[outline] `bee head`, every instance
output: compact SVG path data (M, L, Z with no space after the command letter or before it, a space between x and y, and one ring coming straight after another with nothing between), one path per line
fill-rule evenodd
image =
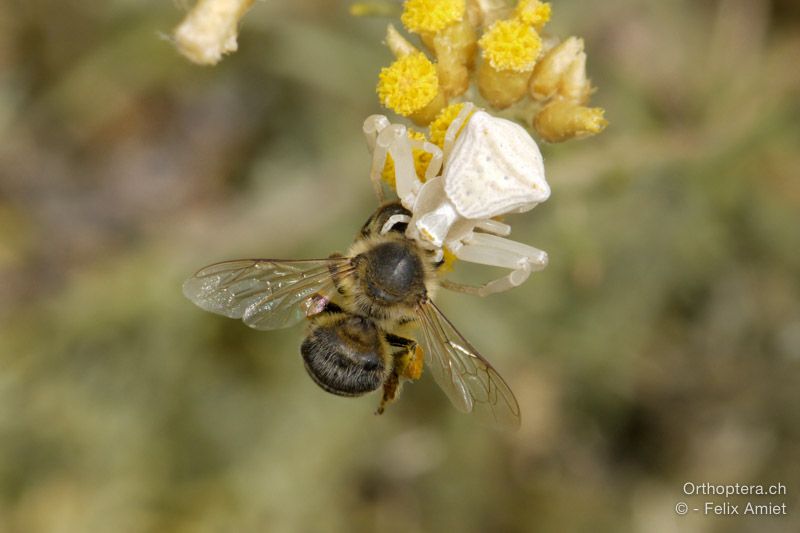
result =
M366 222L362 228L360 234L361 238L380 235L384 226L393 215L403 215L411 217L411 212L402 206L400 202L391 202L385 204L378 208ZM404 233L407 227L407 223L396 223L390 231L395 232Z

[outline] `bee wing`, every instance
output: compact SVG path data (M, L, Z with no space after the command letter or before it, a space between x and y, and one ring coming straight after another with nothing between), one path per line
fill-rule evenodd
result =
M213 264L202 269L184 282L183 293L188 299L205 310L232 318L240 318L250 327L262 330L279 329L295 325L308 315L309 299L316 293L328 294L334 290L333 275L345 275L350 262L345 257L316 260L236 260Z
M507 384L497 372L457 330L433 303L429 303L420 307L418 312L421 328L421 342L426 354L427 367L432 373L435 380L458 410L467 413L473 413L483 420L493 425L503 427L518 428L520 424L520 410L517 400Z

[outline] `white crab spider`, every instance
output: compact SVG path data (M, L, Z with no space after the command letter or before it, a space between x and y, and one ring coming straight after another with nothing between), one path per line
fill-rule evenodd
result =
M381 176L388 154L393 158L397 194L401 202L412 214L411 218L400 215L393 216L382 229L385 233L396 223L408 222L406 235L442 257L444 246L460 260L511 269L508 275L477 287L446 281L442 285L451 289L483 296L511 289L523 283L533 271L541 270L548 264L547 252L503 237L510 235L511 227L492 218L502 215L527 211L549 198L550 190L545 178L542 157L537 145L525 129L511 121L495 117L482 110L474 111L472 103L466 103L446 131L443 151L434 144L408 138L406 126L391 123L384 115L372 115L365 120L363 130L373 157L370 176L378 196L383 201ZM425 174L425 183L420 181L415 170L412 149L420 149L430 153L432 157ZM463 131L459 132L466 119Z

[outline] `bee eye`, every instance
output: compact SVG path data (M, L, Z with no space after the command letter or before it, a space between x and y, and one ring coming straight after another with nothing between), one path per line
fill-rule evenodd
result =
M316 325L301 346L301 353L307 370L311 378L323 389L334 394L344 396L358 396L378 389L384 381L387 370L387 356L377 328L371 320L353 315L336 314L331 321L330 315L321 320L326 323Z

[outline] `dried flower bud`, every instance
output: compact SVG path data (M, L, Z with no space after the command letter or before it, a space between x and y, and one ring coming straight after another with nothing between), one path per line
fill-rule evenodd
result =
M478 13L470 16L480 19L479 24L475 24L476 29L479 27L488 28L496 21L508 18L511 14L511 10L507 0L472 0L474 4L471 8L468 4L468 13L470 9L478 11Z
M477 82L480 93L494 109L505 109L520 100L526 94L530 73L521 73L510 70L495 70L488 62L484 62L478 67L477 76Z
M542 2L539 0L519 0L514 12L515 16L524 23L534 26L537 31L541 31L544 25L550 20L551 12L551 8L550 4Z
M465 20L451 25L436 33L433 39L433 50L437 58L437 70L443 90L448 97L456 96L465 92L469 85L469 70L472 66L477 48L477 36L472 26Z
M239 21L252 4L254 0L199 0L194 7L174 31L174 39L179 52L193 62L198 64L209 65L216 64L223 55L237 50L237 30Z
M583 40L575 37L570 37L547 52L537 64L530 79L530 92L533 99L544 100L553 96L559 89L562 79L573 64L582 56L585 70L585 55L583 51Z
M387 28L386 39L385 37L386 43L393 55L398 59L407 55L420 52L417 48L413 45L398 32L392 24L389 24Z
M484 23L482 9L479 0L466 0L466 5L465 16L467 20L473 28L480 28Z
M534 117L533 124L535 129L543 139L549 142L561 142L572 139L587 137L601 132L609 123L603 118L604 110L600 108L590 108L582 106L576 103L561 99L556 99L548 104Z
M583 104L587 103L592 90L590 81L587 77L586 70L586 53L580 52L577 57L569 66L562 77L558 92L561 96L576 103Z

